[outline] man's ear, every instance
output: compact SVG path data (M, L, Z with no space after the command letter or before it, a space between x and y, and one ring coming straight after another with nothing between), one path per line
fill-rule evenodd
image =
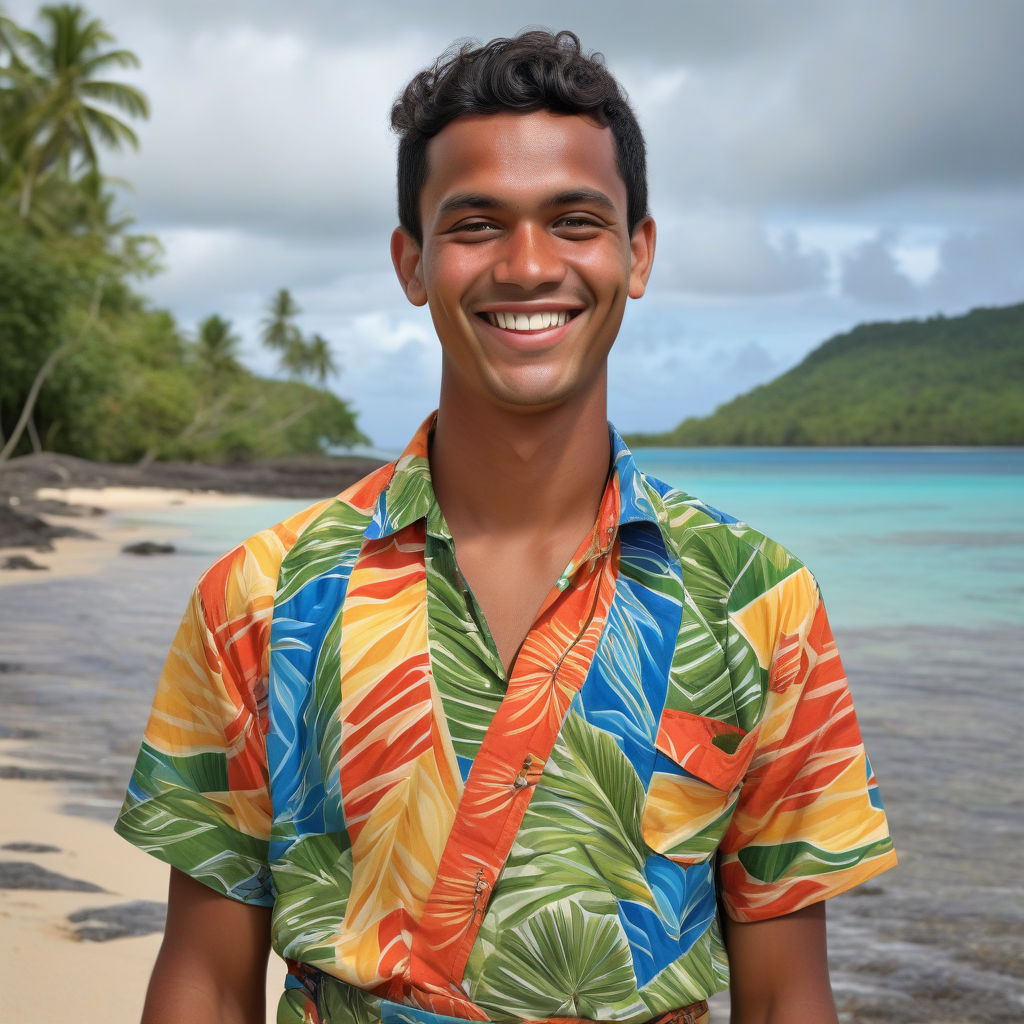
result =
M404 292L411 303L422 307L427 301L426 291L422 278L422 258L421 247L404 228L399 227L395 229L391 237L391 256L395 270Z
M630 242L631 264L628 295L632 298L637 299L644 295L653 264L656 241L656 227L653 218L647 216L637 225L632 234Z

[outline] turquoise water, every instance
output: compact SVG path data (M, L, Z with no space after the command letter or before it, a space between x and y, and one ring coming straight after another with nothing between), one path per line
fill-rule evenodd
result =
M836 631L897 626L995 628L1024 623L1024 449L639 449L636 453L641 468L765 532L794 551L817 575ZM215 510L181 509L158 520L188 529L190 547L211 559L248 535L275 522L307 503L291 501L260 501L244 507Z
M704 450L647 449L636 452L641 468L741 519L787 546L808 564L818 579L837 630L909 625L976 627L1003 626L1024 621L1024 450L754 449Z

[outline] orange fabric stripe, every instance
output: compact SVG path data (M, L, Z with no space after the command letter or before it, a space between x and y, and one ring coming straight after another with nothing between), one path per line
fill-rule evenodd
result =
M584 682L602 632L614 592L618 544L579 573L573 587L546 603L517 657L505 697L488 730L469 776L427 905L413 936L410 981L416 990L459 997L462 993L460 983L493 887L512 846L536 784L572 700ZM579 549L582 554L593 547L593 534Z

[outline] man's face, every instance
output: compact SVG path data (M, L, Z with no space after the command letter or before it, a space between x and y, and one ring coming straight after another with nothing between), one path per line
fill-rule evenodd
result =
M443 393L447 400L482 399L506 408L541 411L604 388L606 359L619 328L626 298L643 295L653 255L655 225L648 219L629 237L626 188L617 168L611 131L582 116L538 112L464 116L445 127L428 145L428 175L420 199L423 240L421 248L401 229L392 238L392 255L409 299L417 304L427 303L443 350Z

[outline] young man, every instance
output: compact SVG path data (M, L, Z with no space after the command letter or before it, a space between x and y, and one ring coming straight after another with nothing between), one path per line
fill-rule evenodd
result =
M167 929L143 1017L149 1022L262 1020L263 977L270 939L291 969L278 1021L403 1022L584 1020L706 1022L706 998L731 978L734 1022L835 1022L827 971L822 900L892 866L895 857L815 581L791 555L753 530L642 474L606 419L607 359L628 299L643 296L654 256L655 225L647 214L643 140L633 115L601 61L583 56L574 35L532 32L448 54L409 85L392 112L399 135L399 227L391 239L395 268L409 301L429 307L444 355L440 403L400 459L346 491L245 542L203 576L171 652L118 830L172 865Z

